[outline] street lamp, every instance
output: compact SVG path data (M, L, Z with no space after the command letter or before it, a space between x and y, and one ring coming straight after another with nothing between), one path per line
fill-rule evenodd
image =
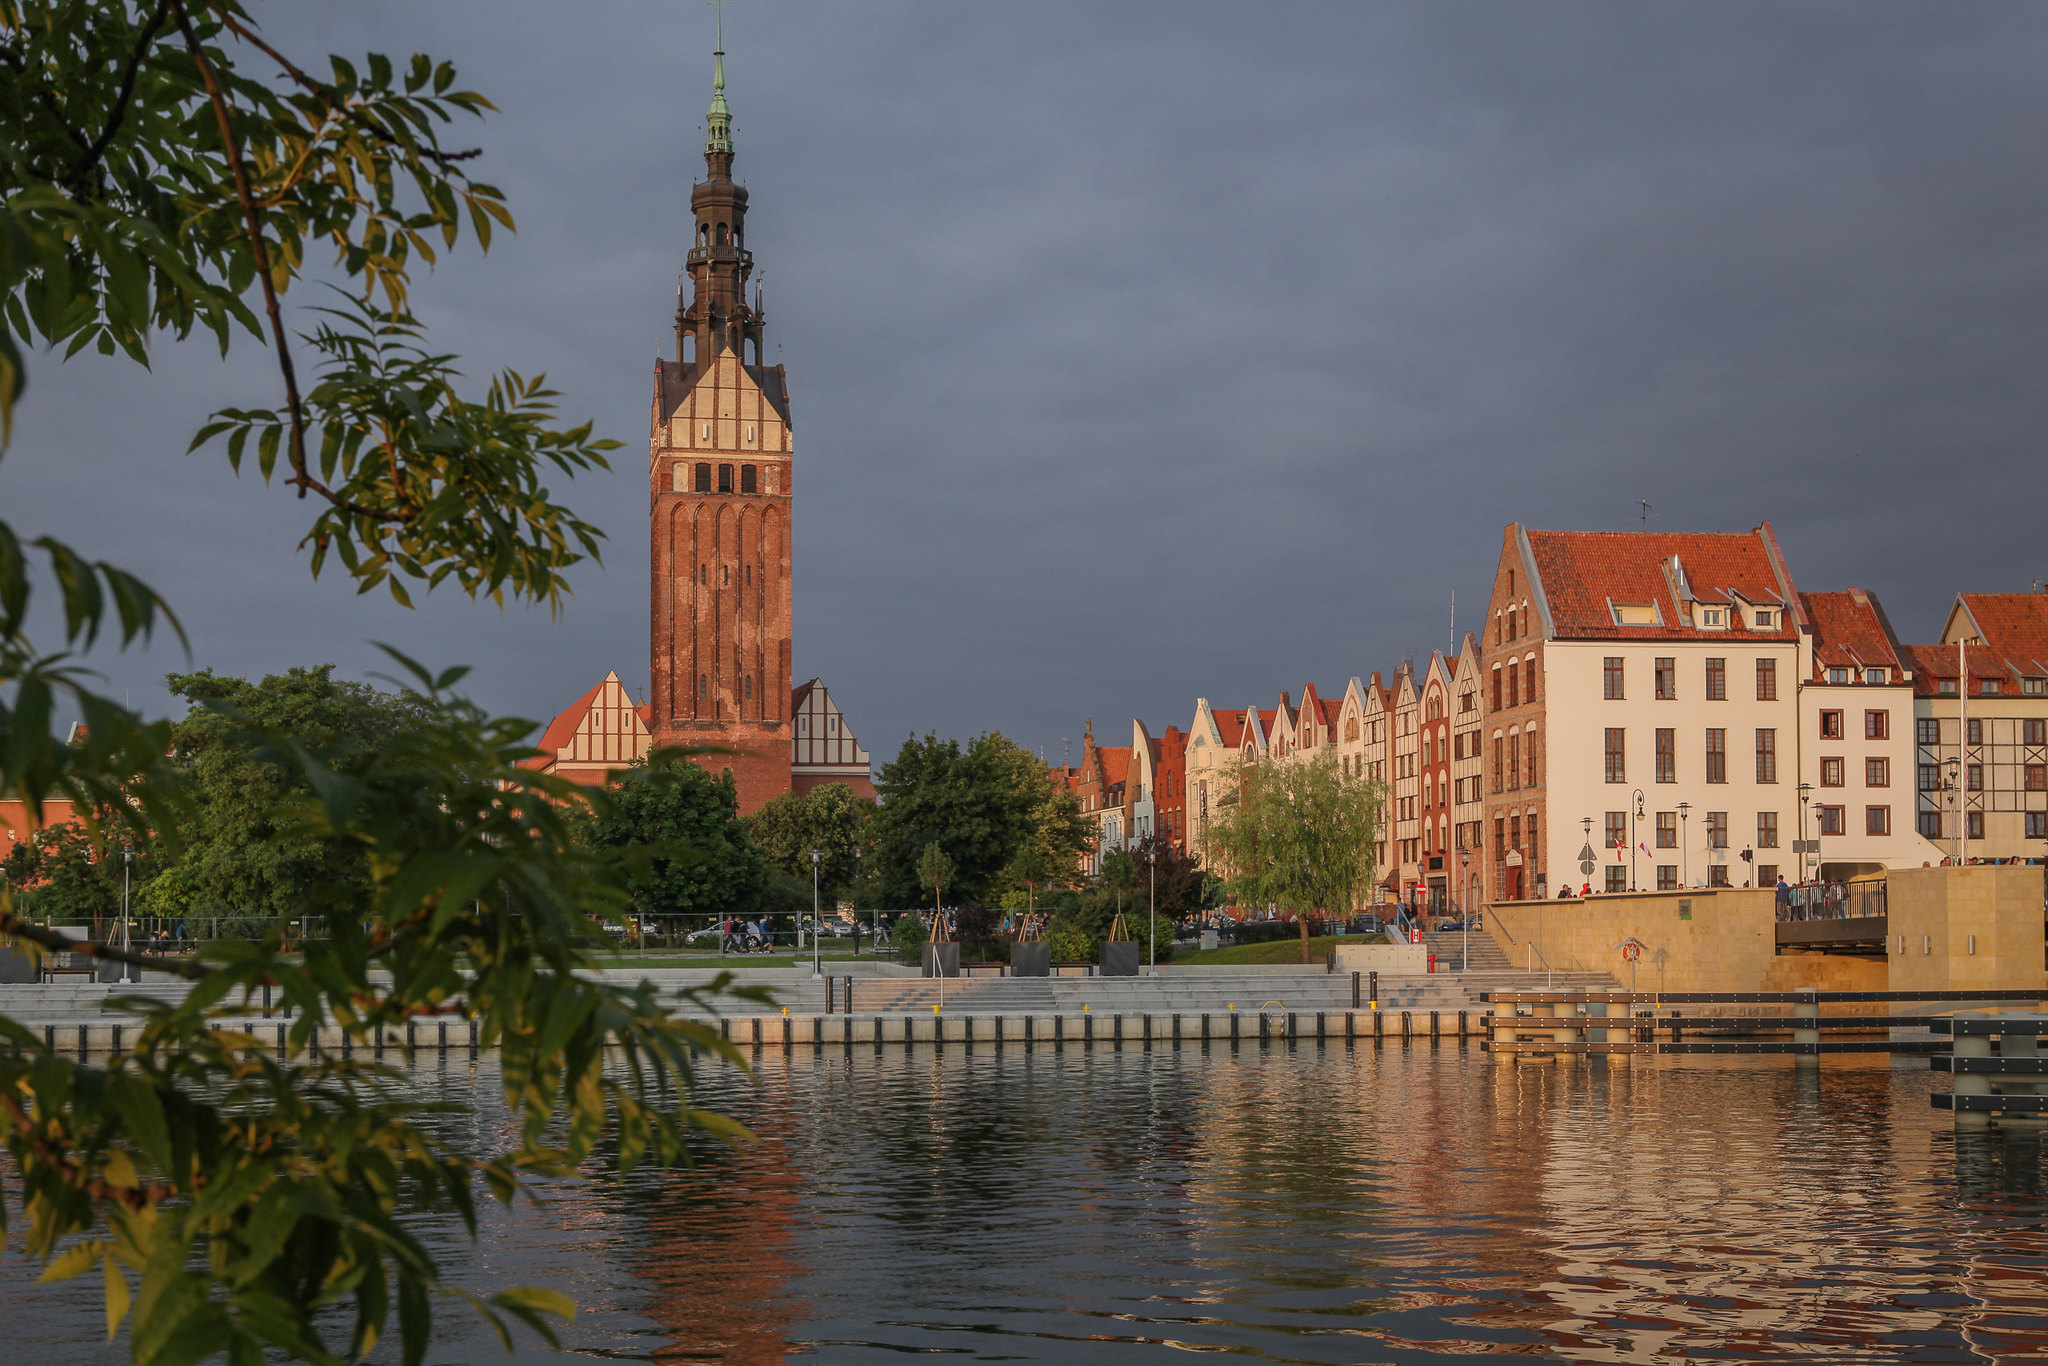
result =
M1689 886L1689 844L1687 832L1687 825L1689 818L1690 803L1681 801L1677 807L1681 822L1681 886Z
M1463 946L1461 952L1461 972L1470 972L1470 957L1469 952L1471 924L1473 913L1469 868L1470 864L1470 847L1461 847L1460 852L1461 874L1466 890L1465 904L1463 908Z
M1809 880L1808 856L1812 849L1813 841L1808 840L1806 822L1808 809L1813 789L1812 784L1802 782L1797 789L1802 806L1799 834L1799 843L1801 847L1801 883Z
M819 881L822 856L822 851L814 848L811 852L814 874L814 910L810 933L814 953L813 976L814 980L822 977L820 938L819 932L821 927L819 893Z
M124 846L123 851L124 868L122 910L122 950L132 953L132 942L130 926L130 892L133 856L132 847ZM140 982L139 971L133 964L125 964L122 970L123 981Z
M1593 848L1590 842L1590 833L1595 819L1589 816L1581 819L1584 832L1584 842L1581 853L1580 865L1585 881L1586 892L1591 892L1590 879L1598 864L1593 855Z
M1148 975L1156 977L1156 838L1147 840L1145 848L1149 880L1148 938Z
M1944 761L1949 771L1944 780L1944 789L1951 819L1951 830L1952 860L1960 865L1961 860L1959 840L1962 832L1963 813L1959 797L1960 785L1959 780L1961 760L1956 756L1951 756Z
M1639 824L1643 820L1645 796L1641 788L1635 788L1632 795L1633 803L1630 815L1630 892L1639 892L1637 857L1640 843L1638 832Z

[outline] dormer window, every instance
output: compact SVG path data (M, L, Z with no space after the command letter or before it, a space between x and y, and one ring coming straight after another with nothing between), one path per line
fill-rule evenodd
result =
M1878 666L1864 669L1863 681L1867 684L1884 684L1887 680L1887 670Z
M2023 679L2022 690L2023 695L2030 696L2048 696L2048 677L2038 676L2031 676Z
M1846 684L1850 682L1850 669L1844 666L1836 666L1828 669L1827 681L1831 684Z
M1940 678L1938 682L1938 692L1945 696L1956 696L1958 691L1958 680L1954 678Z
M1771 609L1759 608L1754 611L1753 616L1754 628L1762 630L1774 629L1778 615Z
M1723 607L1710 607L1702 605L1699 609L1701 629L1727 629L1727 609Z
M1653 626L1661 624L1660 614L1655 604L1636 604L1610 603L1615 625L1642 625Z

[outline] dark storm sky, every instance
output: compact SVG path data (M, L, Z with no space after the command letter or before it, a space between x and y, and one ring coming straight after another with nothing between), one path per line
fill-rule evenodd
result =
M740 174L752 188L751 245L766 276L770 350L789 364L799 441L795 677L825 676L879 762L911 731L1001 729L1055 757L1088 717L1120 739L1132 715L1185 726L1198 696L1237 706L1421 656L1478 619L1504 524L1624 530L1647 497L1659 530L1742 530L1772 518L1802 588L1873 588L1906 639L1931 639L1954 591L2024 589L2048 572L2041 434L2048 425L2048 5L2009 4L924 3L737 0L725 28ZM416 289L417 310L479 378L500 364L549 372L568 409L624 443L614 476L577 481L568 500L613 536L560 618L442 595L415 613L308 574L294 546L310 509L183 447L211 408L276 401L267 355L165 347L151 373L124 363L38 361L15 445L0 466L0 505L18 529L58 531L168 590L192 632L196 662L246 674L332 659L353 675L379 668L370 639L477 668L471 691L492 708L544 719L614 667L636 692L647 682L644 449L651 362L667 348L709 85L711 12L700 4L492 2L257 7L296 53L425 50L452 58L503 114L452 138L488 149L478 173L508 190L522 231L482 260L467 250ZM156 678L184 661L163 645L98 661L139 704L165 705Z

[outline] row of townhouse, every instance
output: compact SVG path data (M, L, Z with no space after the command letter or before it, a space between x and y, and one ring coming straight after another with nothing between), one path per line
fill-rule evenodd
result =
M1199 855L1207 815L1239 762L1295 762L1318 755L1384 787L1386 806L1376 857L1379 897L1462 905L1573 893L1841 880L1900 865L2048 857L2048 592L1959 595L1935 645L1901 645L1877 597L1862 590L1800 592L1768 521L1747 534L1558 532L1506 527L1483 630L1466 634L1456 652L1349 682L1339 695L1310 686L1272 708L1221 709L1198 697L1190 727L1155 737L1134 721L1130 746L1096 746L1090 723L1076 791L1097 827L1100 853L1154 836Z

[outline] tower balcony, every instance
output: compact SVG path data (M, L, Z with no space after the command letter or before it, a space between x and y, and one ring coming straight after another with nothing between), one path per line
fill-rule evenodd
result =
M724 264L736 264L743 273L750 273L752 266L751 252L729 245L694 246L687 254L686 261L691 267L702 263L715 265Z

